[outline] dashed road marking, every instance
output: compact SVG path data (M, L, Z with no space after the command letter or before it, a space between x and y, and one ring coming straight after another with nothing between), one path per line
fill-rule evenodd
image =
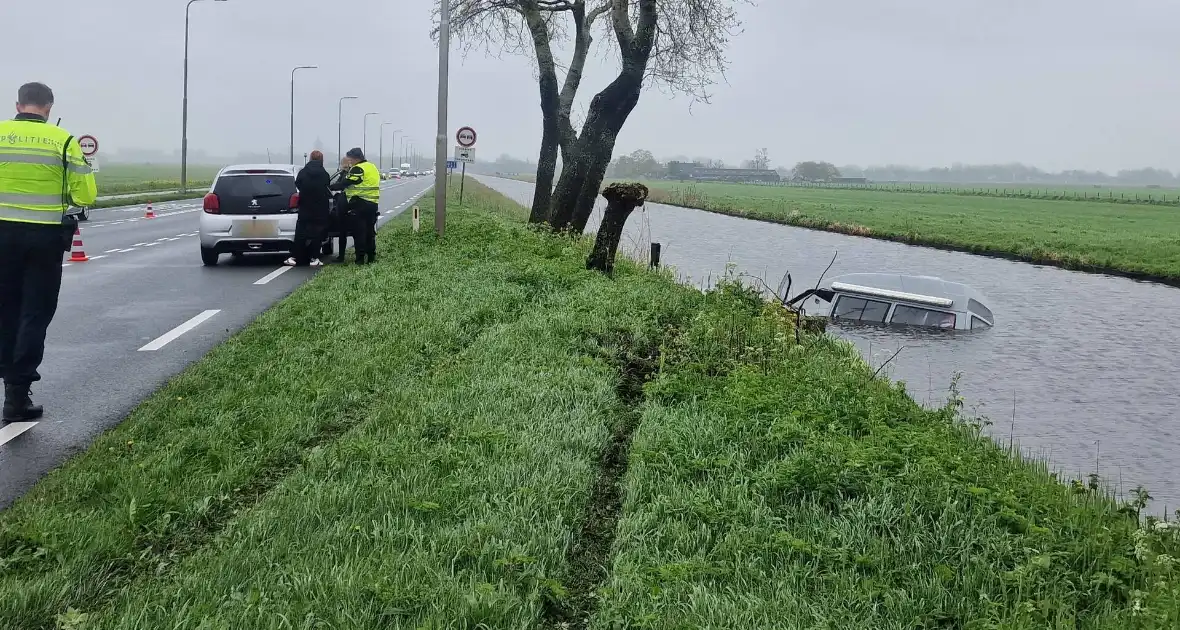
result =
M6 444L35 426L40 422L33 422L16 422L10 423L0 428L0 445Z
M138 351L145 352L158 350L162 348L179 337L195 328L205 321L211 318L220 312L220 309L211 309L204 311L149 343L138 349Z
M252 284L257 285L263 285L267 284L271 281L293 268L290 266L283 266L269 273Z

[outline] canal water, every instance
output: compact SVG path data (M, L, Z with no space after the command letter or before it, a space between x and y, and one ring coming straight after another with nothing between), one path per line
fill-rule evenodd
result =
M761 277L773 288L788 270L794 279L793 295L814 285L837 251L836 259L826 277L847 273L878 271L937 276L970 285L987 295L997 325L991 330L939 334L861 326L830 326L828 330L856 344L874 368L902 349L882 372L903 382L917 401L938 405L946 400L954 373L962 373L958 385L969 409L991 420L990 435L1006 444L1011 437L1025 453L1044 458L1064 474L1085 476L1096 471L1125 494L1142 484L1154 498L1151 509L1155 514L1180 508L1180 392L1177 387L1180 368L1180 289L1119 278L803 229L651 203L631 216L620 250L646 251L648 242L661 242L663 260L693 285L709 285L732 263L738 272ZM481 176L479 180L528 206L531 202L531 183ZM600 211L587 230L595 230Z

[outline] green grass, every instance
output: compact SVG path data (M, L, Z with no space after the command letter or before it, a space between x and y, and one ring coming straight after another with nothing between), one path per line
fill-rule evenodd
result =
M182 193L177 192L161 193L151 193L128 197L123 197L116 199L111 199L99 200L89 207L95 209L145 204L149 201L156 203L168 201L195 199L200 199L204 194L204 190L200 190L196 192Z
M0 629L275 628L763 628L1074 627L1172 627L1178 619L1180 542L1174 529L1145 533L1098 492L1058 485L1038 466L1019 464L955 420L954 409L924 411L899 387L876 379L850 345L823 336L795 344L789 317L731 282L707 295L622 261L613 280L583 269L588 245L524 227L525 209L469 180L464 207L451 203L446 238L410 231L404 216L380 232L378 265L330 267L141 404L130 417L0 515ZM430 198L419 204L430 226Z
M874 182L863 184L836 184L783 182L772 186L803 188L819 188L833 190L853 190L877 192L943 194L966 196L976 196L1112 203L1135 204L1180 205L1180 190L1173 188L1151 188L1144 186L1027 184L1016 185L1010 184L993 185L958 183L896 183Z
M1026 261L1088 271L1100 271L1177 282L1180 278L1180 210L1166 206L1133 205L932 194L903 194L857 190L726 184L681 185L671 182L646 182L652 189L651 201L707 210L719 213L824 230L1009 257Z
M101 163L100 170L95 176L100 196L140 192L177 190L180 183L180 165ZM187 176L189 188L207 188L216 174L220 170L220 166L189 164Z

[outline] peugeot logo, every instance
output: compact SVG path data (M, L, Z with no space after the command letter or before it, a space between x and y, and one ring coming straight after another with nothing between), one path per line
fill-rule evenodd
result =
M257 199L252 199L251 202L251 207L258 207L259 205Z

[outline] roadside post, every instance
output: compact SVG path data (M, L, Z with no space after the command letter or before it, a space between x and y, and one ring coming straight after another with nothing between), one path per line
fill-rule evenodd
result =
M419 232L420 228L420 211L419 206L415 205L412 209L412 229L415 233Z
M456 136L455 159L449 163L462 162L461 173L459 203L461 204L463 199L465 180L465 171L466 163L474 161L475 145L477 140L477 136L475 131L472 127L464 126L457 131Z

